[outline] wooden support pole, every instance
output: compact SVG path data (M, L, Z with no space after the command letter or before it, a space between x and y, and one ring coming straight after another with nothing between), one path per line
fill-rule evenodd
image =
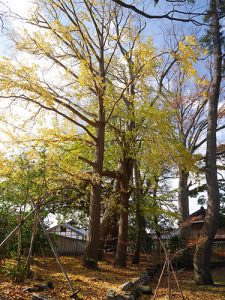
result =
M159 286L161 282L162 277L164 273L166 266L167 262L166 260L163 266L162 272L161 272L160 276L156 289L152 300L155 300L156 298L157 293Z
M167 271L168 275L167 273L168 279L167 277L168 289L168 300L171 300L171 293L170 278L170 263L169 258L168 256L166 260L167 262Z
M76 294L78 293L78 290L75 290L69 277L62 264L58 254L53 243L49 234L46 229L44 224L41 218L39 211L37 210L36 212L39 223L40 224L48 242L54 255L57 262L64 276L65 277L72 292L72 294L71 298L76 298ZM32 205L34 208L34 203L31 199Z
M165 256L165 260L162 271L159 278L155 292L153 297L152 300L155 300L157 295L157 292L159 288L162 278L163 275L166 269L167 269L167 273L168 277L167 279L168 291L168 300L171 300L171 287L170 282L171 272L172 270L172 273L176 282L178 288L183 300L185 300L185 298L182 291L176 276L173 266L171 261L175 258L177 254L182 252L186 250L187 249L182 249L178 251L170 258L169 253L164 245L161 240L157 237L163 250L164 250Z
M8 235L0 244L0 248L11 238L16 234L19 229L24 223L34 212L37 208L38 207L34 207L33 210L32 210L28 213L26 217L23 218L20 222Z
M171 262L170 260L170 264L173 275L176 282L178 288L183 300L185 300L185 298L183 294L182 290L177 279L177 276L176 275L173 267Z

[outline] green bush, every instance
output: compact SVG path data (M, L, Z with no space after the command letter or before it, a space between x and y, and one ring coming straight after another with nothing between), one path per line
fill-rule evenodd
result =
M13 280L13 282L21 282L25 279L26 275L26 262L25 258L22 258L21 261L20 266L18 266L15 260L6 260L4 266L3 264L1 272L6 276Z

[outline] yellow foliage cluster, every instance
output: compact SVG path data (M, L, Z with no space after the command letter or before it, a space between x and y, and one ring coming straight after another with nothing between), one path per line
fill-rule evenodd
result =
M155 68L157 64L157 60L155 57L155 49L153 45L152 38L148 38L145 42L139 42L137 46L134 51L134 64L135 68L140 68L140 66L143 66L143 68L140 73L141 73L141 76L147 78L145 77L152 76L155 72Z
M52 37L50 33L48 32L43 33L39 31L34 32L31 34L25 29L23 33L17 41L16 44L16 48L19 50L29 50L30 52L35 54L39 52L48 55L53 53L54 51L53 44L51 39Z
M198 42L194 36L186 36L184 41L179 41L178 46L178 52L176 56L181 65L183 69L184 73L186 73L191 77L196 77L197 75L197 71L194 66L201 54L201 53Z
M206 54L206 50L203 48L201 48L195 36L191 35L189 36L185 36L184 40L178 42L178 50L175 56L184 75L186 75L190 78L193 79L202 90L202 96L206 98L208 95L207 86L209 85L209 81L204 77L200 76L196 65L201 56Z

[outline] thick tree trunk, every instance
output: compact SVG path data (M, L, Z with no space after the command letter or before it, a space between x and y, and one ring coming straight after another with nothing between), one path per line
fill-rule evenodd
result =
M99 245L99 240L100 218L100 214L101 192L101 184L99 183L92 183L91 190L90 206L89 211L89 222L88 235L87 246L85 252L83 263L84 266L88 268L93 268L93 269L97 268L98 253ZM96 174L96 176L99 174L94 173L93 172L93 176Z
M178 200L180 219L180 232L181 248L185 248L187 244L187 242L190 238L191 229L190 225L188 221L189 215L189 201L188 192L189 194L188 184L189 172L183 168L179 167L179 185L178 196ZM193 262L193 252L188 249L182 253L179 259L181 265L189 269Z
M188 183L189 173L184 169L180 169L179 172L179 189L178 194L179 192L178 199L179 210L181 221L181 222L185 222L188 219L189 215L189 210L188 191Z
M107 207L104 214L102 218L102 221L100 227L100 236L99 251L98 256L100 260L104 259L104 254L105 246L107 247L108 251L113 252L115 252L116 244L117 244L118 232L118 213L114 211L114 209Z
M93 166L93 170L92 177L90 198L89 219L88 237L87 244L83 261L83 264L85 267L94 269L97 268L98 255L99 245L100 223L100 216L101 194L102 186L101 181L102 177L104 154L105 132L105 121L104 100L103 94L99 98L99 120L96 124L96 137L95 158L95 162Z
M219 20L217 9L217 0L211 0L210 4L211 24L211 32L213 40L213 49L214 61L213 80L209 99L208 118L207 141L206 166L206 175L208 199L208 206L200 240L196 248L194 258L194 265L195 281L196 283L205 285L209 284L213 284L210 267L210 259L211 257L213 240L217 230L220 205L219 191L217 178L216 155L216 145L217 147L216 138L217 116L218 102L220 93L221 73L222 54L221 53L221 40Z
M142 225L141 218L140 203L140 199L137 199L136 206L136 233L135 248L134 253L132 259L132 263L135 264L139 264L140 260L141 242Z
M142 226L141 209L140 205L142 193L141 187L140 176L140 172L137 163L137 161L134 165L134 169L135 187L134 196L136 204L136 223L135 225L136 233L135 248L134 253L132 259L132 263L135 264L139 264L140 260L141 242Z
M117 247L116 251L115 264L116 265L120 267L126 267L127 252L128 240L128 211L130 194L131 194L129 183L130 183L130 179L132 175L133 164L133 160L128 158L124 158L122 162L121 163L121 167L120 190L120 204L119 202L120 208L119 229Z
M130 195L130 192L121 192L121 206L120 213L119 226L118 241L117 245L115 261L115 265L121 267L126 267L127 254L128 238L128 203Z
M161 258L161 246L160 242L161 232L161 227L159 223L159 218L158 214L154 214L154 228L157 239L157 252L160 258ZM158 207L158 203L157 194L159 186L159 179L156 175L154 178L153 199L154 207L156 208ZM161 259L160 260L161 262Z
M108 247L112 248L107 250L111 251L115 253L116 252L116 248L118 237L118 223L119 215L115 207L111 207L109 203L106 208L102 218L102 221L100 227L100 240L98 256L100 260L104 259L104 249L106 242ZM120 187L120 183L118 179L117 178L115 181L114 187L115 197L114 201L118 204L117 193L118 195Z
M123 99L126 109L127 117L129 117L129 114L133 116L133 119L126 121L125 134L122 134L123 144L123 155L121 160L120 187L121 207L120 211L119 230L117 247L115 261L115 265L122 267L126 266L127 251L128 241L128 214L129 198L131 193L129 185L132 174L134 164L133 154L131 150L134 144L135 144L135 140L132 136L133 130L135 128L134 113L134 105L133 101L135 94L135 86L133 82L129 87L128 94L129 92L129 96L128 100L124 95ZM129 69L129 75L131 82L133 79L133 62L131 57L128 56L126 57ZM126 135L129 131L130 135Z
M185 245L187 240L189 239L190 233L190 226L188 222L187 223L189 216L189 204L188 191L189 193L188 184L189 172L183 168L179 168L179 179L178 198L178 202L180 218L180 236L183 244Z

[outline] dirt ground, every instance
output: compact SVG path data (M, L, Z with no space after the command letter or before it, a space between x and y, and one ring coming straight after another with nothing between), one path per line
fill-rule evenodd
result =
M225 268L218 268L213 270L214 286L199 286L195 285L193 278L193 271L185 271L179 274L176 273L177 278L184 296L185 300L225 300ZM166 295L167 295L167 277L164 277L162 281L161 288L160 288L156 298L157 300L161 300L168 299ZM178 300L183 299L178 289L175 281L173 277L171 278L172 298ZM155 288L157 283L155 278L153 284L152 282L152 287Z
M91 271L83 268L81 258L66 257L62 257L63 264L75 288L80 290L78 296L84 300L101 300L106 299L106 293L109 288L118 289L120 285L138 276L148 266L154 263L151 257L143 257L139 268L128 263L127 269L121 269L113 267L109 260L108 262L99 262L99 271ZM43 258L35 258L32 268L33 272L33 277L21 284L14 283L8 278L0 272L0 300L9 300L13 299L22 300L31 299L31 293L23 291L28 287L49 281L54 282L54 289L42 294L55 299L60 300L70 299L71 292L64 277L53 258L47 258L45 263ZM185 271L177 275L178 280L183 291L185 299L196 300L225 300L225 268L218 268L213 271L215 286L200 287L196 286L193 281L193 273L190 271ZM160 300L167 299L167 277L164 277L160 286L156 299ZM182 299L173 278L171 279L172 295L172 299ZM153 290L156 287L158 274L151 284ZM146 300L153 298L150 296L145 296L140 299Z

